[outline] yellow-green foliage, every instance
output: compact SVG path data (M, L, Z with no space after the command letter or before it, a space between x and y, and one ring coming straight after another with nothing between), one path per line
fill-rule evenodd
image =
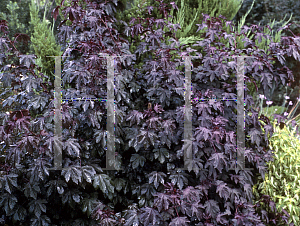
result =
M272 41L276 43L280 43L281 37L282 30L278 32L273 31L270 31L270 29L266 27L264 27L263 33L272 37ZM260 49L267 51L266 53L269 54L267 50L269 48L270 40L263 37L262 38L261 42L257 39L255 39L255 43L258 47ZM291 20L291 16L287 21L283 21L286 19L285 18L279 22L275 22L275 18L272 22L271 20L268 25L269 25L271 29L274 29L275 24L282 24L281 27L284 27ZM245 24L245 20L247 16L250 12L252 8L253 4L249 10L237 25L235 29L239 34L241 31L242 26ZM237 49L241 49L245 48L244 45L244 41L241 40L245 38L244 34L236 38ZM254 35L250 33L252 32L250 28L246 35L246 37L252 40ZM227 32L229 33L229 28L227 28ZM229 46L229 44L227 41L227 46ZM254 3L256 1L255 0L252 2Z
M254 188L254 193L258 199L258 195L257 191L261 194L270 195L275 202L278 209L284 208L291 216L290 220L296 225L300 225L299 215L300 217L300 201L299 203L300 190L300 136L296 135L295 128L291 130L288 126L281 129L274 124L275 131L270 140L270 146L273 151L274 149L274 161L268 162L268 174L265 175L265 180L261 180Z
M242 1L238 0L227 0L223 1L219 0L198 0L194 1L188 0L178 0L174 2L176 2L178 9L171 9L170 15L174 17L169 20L173 23L180 25L181 29L176 32L176 39L177 37L182 44L186 44L188 48L193 44L202 39L200 35L204 34L206 29L196 32L198 30L198 26L195 24L201 24L202 13L207 14L214 17L218 17L219 15L226 16L227 20L231 20L236 14L241 6ZM192 47L193 48L198 50L198 48Z
M46 56L59 56L63 53L60 50L60 46L56 42L53 32L53 25L51 29L50 22L45 18L46 10L45 8L43 20L41 21L38 15L39 11L39 6L35 4L34 0L32 0L30 7L31 25L32 25L33 33L31 39L33 49L38 58L37 62L38 66L42 67L42 71L49 75L53 72L54 68L54 58L48 57Z
M181 0L180 5L178 5L178 10L175 17L175 13L173 8L172 7L170 14L173 18L170 18L169 21L175 24L179 24L181 28L182 29L177 30L176 33L176 38L178 38L182 45L183 44L188 44L193 43L198 40L200 40L200 37L190 34L190 32L193 26L195 26L195 22L198 17L199 13L198 11L195 12L193 17L190 23L189 24L186 18L192 16L185 12L187 7L186 8L185 0ZM166 31L167 27L163 29Z
M129 13L124 13L124 14L128 20L129 19L132 17L138 18L136 17L144 18L144 13L143 13L147 6L150 6L150 1L144 0L134 0L132 4L131 2L129 7L127 6L130 9L124 10Z
M170 14L175 17L172 22L180 23L182 30L177 32L176 35L177 38L185 38L193 36L196 32L198 28L196 25L201 23L202 13L207 14L213 17L217 17L220 15L225 16L228 20L232 20L238 11L241 6L242 2L241 0L181 0L175 1L178 6L178 11L173 9L172 9Z
M6 14L2 12L0 14L0 19L2 20L6 20L8 21L8 25L12 33L19 32L26 32L25 26L24 24L20 22L18 13L17 12L18 8L19 9L17 2L15 2L9 1L7 5L6 4L7 9L9 12L9 14Z
M63 3L63 7L67 7L71 6L71 4L72 0L65 0L64 5ZM61 4L62 0L55 0L55 2L57 6ZM62 12L61 8L59 11L60 16L63 18L64 18Z
M274 114L280 114L286 110L286 107L280 106L269 106L271 107L267 107L263 108L262 113L263 114L268 117L272 120L274 118L273 115Z

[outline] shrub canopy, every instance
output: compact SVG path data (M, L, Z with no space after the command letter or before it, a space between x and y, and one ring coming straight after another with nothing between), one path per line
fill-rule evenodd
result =
M263 33L261 26L242 27L241 33L251 30L258 41L263 37L270 39L268 54L256 46L253 40L245 38L245 50L236 49L235 37L241 34L224 32L222 26L233 26L232 22L225 20L222 16L214 19L204 14L199 29L207 28L204 39L194 45L203 48L204 55L200 55L190 48L184 51L173 35L178 26L164 20L151 18L152 6L147 8L145 19L134 18L129 25L125 23L123 33L115 29L113 11L118 1L86 1L86 10L75 0L63 12L72 25L61 25L58 39L67 46L63 54L62 77L62 98L90 98L105 99L107 95L107 69L109 64L99 53L111 55L133 55L114 59L115 87L115 164L124 170L104 171L106 160L106 103L99 101L71 101L62 103L63 170L52 171L47 169L53 165L54 150L61 144L54 132L54 80L43 81L44 73L38 75L34 55L18 55L5 35L0 40L0 47L2 54L1 80L6 90L19 90L3 102L3 108L11 107L15 110L9 114L1 113L0 139L4 141L5 160L1 164L1 181L0 212L9 224L20 222L24 225L186 225L263 225L266 221L283 222L288 219L275 211L259 211L259 205L252 202L252 187L259 175L264 177L267 169L265 163L271 159L272 153L268 146L268 135L272 136L272 126L266 117L264 124L259 120L257 111L252 108L254 98L245 89L245 157L247 170L240 167L241 163L238 158L236 170L229 170L236 166L236 101L207 101L214 98L237 99L236 56L254 56L245 60L245 81L262 81L261 89L265 92L273 85L284 84L294 76L284 64L284 56L292 56L299 60L299 39L295 37L283 37L280 43L273 43L271 37ZM192 61L193 68L191 78L193 87L192 106L192 146L184 147L184 88L185 76L183 56L197 56L201 57ZM141 39L135 52L129 52L130 44L126 38L140 35ZM169 35L171 45L165 45L163 35L163 26L167 26L173 31ZM188 170L182 170L184 149L193 157L187 164ZM160 1L159 11L167 17L171 7ZM10 57L15 58L15 64L6 65L6 61ZM229 39L229 48L221 42L220 38ZM54 11L54 18L59 14L59 5ZM142 62L142 68L133 67ZM263 199L267 204L271 200Z

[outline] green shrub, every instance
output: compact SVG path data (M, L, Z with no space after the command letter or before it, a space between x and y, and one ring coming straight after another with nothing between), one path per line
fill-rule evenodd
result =
M264 180L261 179L253 189L257 199L260 194L269 195L275 202L278 210L282 208L286 210L291 215L289 223L293 222L296 226L300 224L300 204L299 200L300 192L300 151L299 153L300 145L299 135L296 135L295 128L291 129L288 125L281 129L276 125L274 120L274 133L270 141L270 147L274 152L274 161L268 162L268 174L266 174Z
M170 15L174 16L172 23L179 23L182 29L176 32L176 38L187 38L193 36L197 33L198 27L199 26L195 25L200 23L202 19L202 13L207 14L214 17L218 17L220 15L225 16L228 20L232 20L237 13L240 8L242 4L242 0L221 0L223 1L217 0L176 0L175 2L178 7L178 10L171 9Z
M9 24L10 31L12 34L19 33L24 33L28 32L28 22L25 17L26 16L28 15L28 11L22 11L22 7L20 7L21 3L18 4L17 2L9 1L1 1L0 14L0 20L7 20ZM23 1L24 7L28 6L28 1Z
M54 59L46 56L59 56L63 53L59 50L61 48L56 42L53 30L54 28L54 20L52 27L49 20L47 20L45 16L48 8L45 9L43 18L44 19L40 20L39 15L39 6L32 0L30 7L30 11L32 30L33 30L31 40L32 43L31 48L34 49L34 52L37 57L37 65L43 69L42 72L47 74L49 77L52 73L54 66Z

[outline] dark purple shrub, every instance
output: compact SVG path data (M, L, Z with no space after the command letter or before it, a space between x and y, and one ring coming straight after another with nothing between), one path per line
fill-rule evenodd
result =
M50 171L46 168L53 164L53 150L58 141L53 135L54 113L53 78L47 78L41 73L37 75L33 56L16 55L15 49L10 49L7 37L3 36L0 41L1 50L6 55L3 59L1 79L6 90L17 90L16 94L3 101L3 109L9 107L15 109L14 118L1 112L0 138L4 141L5 161L1 163L1 181L0 212L8 224L37 225L225 225L264 225L268 222L277 225L288 219L275 211L262 209L262 205L253 203L252 187L258 176L266 173L265 163L273 158L268 146L268 134L272 135L272 127L268 120L263 123L259 121L258 114L253 108L253 100L246 90L245 99L246 168L254 168L250 171L245 169L229 170L235 166L236 143L236 101L193 101L193 148L188 148L194 158L188 162L188 171L176 170L183 167L184 95L184 61L179 57L201 55L189 48L184 52L172 34L174 25L165 23L163 19L133 19L130 25L125 24L122 35L114 26L113 12L117 1L86 1L87 11L83 10L77 0L73 0L72 6L63 10L71 22L72 26L61 25L59 36L61 44L65 46L64 57L62 70L63 98L106 98L107 71L106 60L97 53L113 55L135 54L133 57L115 58L115 110L116 162L124 169L117 171L105 171L106 143L105 135L107 115L104 102L77 101L62 103L63 147L63 171ZM199 25L199 29L207 28L205 39L195 45L202 48L202 58L191 61L194 66L192 72L193 98L236 98L236 65L234 57L242 55L255 56L245 60L245 80L261 81L263 91L268 91L273 81L278 86L293 78L291 71L284 65L284 56L292 56L299 60L299 39L285 36L279 46L271 42L268 54L259 49L252 40L246 40L245 50L237 50L234 41L235 33L226 34L221 27L233 25L221 18L211 18L203 14L203 22ZM135 53L131 53L126 36L142 36ZM172 45L167 46L163 37L162 26L169 26ZM250 27L243 27L242 33L251 28L258 40L263 34L260 27L254 25ZM160 1L159 11L167 17L170 7ZM13 65L6 65L4 61L10 57L16 57L21 60ZM229 49L218 40L223 37L230 40ZM137 69L132 66L143 62L142 69ZM267 197L260 202L271 202ZM58 7L54 12L55 17L58 12ZM26 116L20 112L28 112Z

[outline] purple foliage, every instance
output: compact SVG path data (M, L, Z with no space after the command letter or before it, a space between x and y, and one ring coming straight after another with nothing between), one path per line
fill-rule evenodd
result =
M116 29L114 14L117 1L85 1L88 7L85 11L77 0L73 0L72 5L62 10L72 23L71 27L61 24L59 38L61 44L65 46L64 56L73 56L73 58L63 58L62 77L63 87L68 84L72 88L63 88L63 94L64 98L106 98L106 59L99 56L99 52L114 55L135 54L122 59L115 57L116 153L122 164L123 171L101 171L105 166L105 152L106 108L103 102L76 101L62 104L62 117L64 146L63 165L68 169L61 172L48 171L53 159L53 147L58 144L53 134L54 112L53 79L41 73L37 75L33 55L20 55L5 34L0 39L0 49L5 56L1 58L1 80L6 90L17 90L3 102L3 106L19 111L28 109L30 114L11 117L1 112L0 139L5 142L6 160L1 165L0 215L4 215L7 222L21 222L25 225L59 225L176 225L266 225L277 225L288 220L286 210L279 214L269 197L265 196L255 205L252 201L252 188L259 175L264 176L266 172L266 162L272 160L272 152L268 147L268 138L261 128L272 136L271 122L266 119L264 124L259 121L257 111L253 109L253 99L246 88L245 103L246 167L254 170L239 169L237 172L229 169L235 166L236 141L236 101L192 101L194 138L192 152L193 158L188 164L188 171L175 170L183 166L184 96L184 71L178 68L185 63L180 56L203 56L193 61L192 80L194 98L237 98L235 56L246 55L254 57L245 60L245 81L260 81L264 92L271 88L274 81L277 87L294 78L292 73L284 64L284 57L292 56L299 61L299 44L295 37L284 37L279 44L271 42L267 53L257 47L254 41L246 38L244 50L237 49L233 38L225 48L224 39L241 35L232 31L228 35L222 28L233 25L222 17L214 18L204 15L199 29L207 27L205 37L193 46L202 49L201 54L191 47L183 51L184 46L179 46L174 34L170 34L171 46L166 45L162 26L168 26L173 33L176 26L165 20L150 18L153 7L148 7L145 19L133 18L129 25L122 21L124 25L123 33ZM242 34L251 29L255 39L271 38L262 33L262 28L256 25L242 27ZM173 3L168 5L159 0L159 12L165 19ZM134 40L137 47L134 53L129 52L130 40ZM0 31L6 31L6 23L2 20ZM14 64L8 66L5 60L15 59ZM132 66L142 62L141 70ZM54 18L58 16L58 7L54 11Z

